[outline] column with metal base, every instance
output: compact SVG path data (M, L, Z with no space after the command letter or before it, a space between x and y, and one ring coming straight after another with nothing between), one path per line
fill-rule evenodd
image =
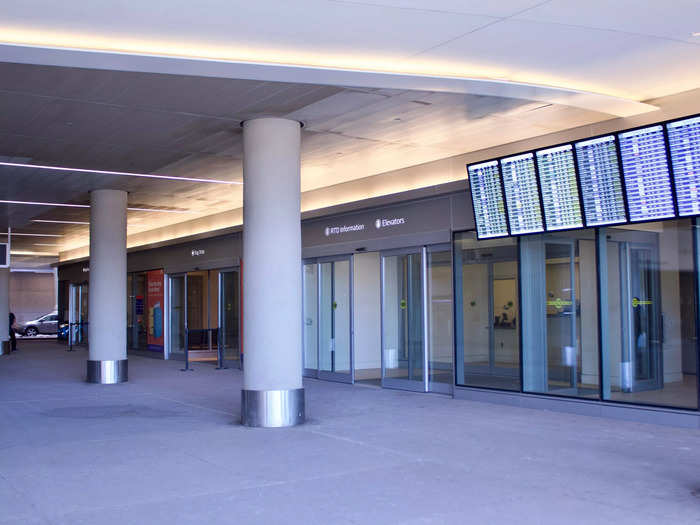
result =
M0 268L0 328L0 342L0 355L6 354L10 352L9 321L9 314L10 310L9 303L9 290L10 286L9 282L10 276L10 268Z
M304 390L302 385L301 322L302 289L301 278L300 177L300 122L276 118L262 118L244 122L243 126L244 158L243 162L244 198L243 259L246 265L243 274L243 302L245 309L243 320L243 333L245 354L244 381L242 396L242 423L247 426L274 427L290 426L303 423L305 416Z
M91 191L90 226L90 250L88 304L88 337L89 355L87 365L87 381L91 383L111 384L125 382L128 377L128 366L126 350L126 296L127 276L126 253L126 227L127 193L123 191L102 189Z

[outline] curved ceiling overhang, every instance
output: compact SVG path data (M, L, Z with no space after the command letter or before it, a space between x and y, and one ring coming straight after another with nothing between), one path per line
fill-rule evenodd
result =
M596 93L569 87L547 85L520 79L489 78L487 72L471 71L448 74L442 70L431 71L429 64L417 71L402 71L387 63L370 64L365 61L339 60L334 64L314 63L314 57L288 57L290 61L283 63L274 61L267 57L248 57L244 60L226 60L204 49L181 50L148 45L130 45L120 42L118 49L78 48L45 43L8 41L5 33L0 44L0 61L41 65L170 74L267 81L290 82L361 88L416 90L503 97L565 105L607 114L617 117L628 117L657 110L656 106L635 100L602 93ZM82 41L78 36L71 42Z

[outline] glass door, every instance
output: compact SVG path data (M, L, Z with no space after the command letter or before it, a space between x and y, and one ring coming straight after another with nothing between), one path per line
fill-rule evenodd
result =
M236 268L231 270L221 271L219 275L219 342L223 348L224 359L241 368L242 358L240 347L240 269Z
M424 259L425 249L415 249L409 251L382 253L382 386L386 387L422 391L427 391L427 379L426 318L424 310L426 292Z
M169 296L170 320L169 324L170 332L168 354L169 358L177 356L184 357L185 345L185 333L187 324L186 293L187 282L184 274L170 276L169 285Z
M451 393L454 382L453 362L454 358L454 335L452 254L451 245L429 246L427 250L427 292L428 304L427 309L428 321L428 390L434 392Z
M574 242L568 239L557 239L553 237L545 239L545 252L546 322L548 383L550 392L566 395L577 395L579 363L577 336L577 322L578 318L576 256Z
M71 284L69 298L69 328L72 344L88 344L88 283Z
M318 373L318 264L314 263L306 263L303 267L303 351L304 375L308 377L316 377Z
M350 256L319 259L313 262L307 261L303 266L303 337L304 369L305 375L322 379L353 383L352 322L352 268Z
M658 262L655 247L643 244L625 242L620 244L620 256L623 280L621 293L623 294L622 304L625 305L623 313L623 357L621 361L620 379L622 392L634 392L662 388L662 367L661 350L663 339Z

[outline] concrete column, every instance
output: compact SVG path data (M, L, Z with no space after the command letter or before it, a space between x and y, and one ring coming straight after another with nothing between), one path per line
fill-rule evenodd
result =
M126 223L127 193L123 191L102 189L91 192L90 224L90 248L88 304L88 320L89 356L87 364L87 382L109 384L127 381L128 373L126 347L126 286L127 278L126 255Z
M244 224L243 237L243 301L245 312L243 317L244 381L242 396L242 423L249 426L279 427L301 424L305 417L304 391L302 383L301 324L302 290L301 275L300 178L300 158L301 126L299 122L276 118L263 118L244 122L243 127Z
M9 339L9 313L10 309L9 302L10 280L10 268L0 268L0 328L0 354L9 353L10 348L8 343Z

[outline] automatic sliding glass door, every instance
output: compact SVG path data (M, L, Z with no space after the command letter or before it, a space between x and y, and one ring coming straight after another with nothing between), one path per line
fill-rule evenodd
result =
M453 346L452 323L453 310L451 249L448 245L386 252L382 254L382 386L420 391L450 392L454 380L452 350Z
M241 367L242 359L240 344L240 269L236 268L228 271L220 271L219 276L219 331L220 343L222 346L225 360L231 362L236 366Z
M306 261L303 270L303 288L304 292L303 305L303 337L304 369L305 375L322 379L353 383L352 326L352 297L351 286L352 280L351 257L345 256L320 259L314 262Z
M186 287L187 285L185 273L180 275L174 275L170 277L169 295L170 317L170 333L168 353L169 358L177 356L184 356L185 346L185 333L187 320L186 299Z
M620 366L620 380L622 392L637 392L662 388L662 372L661 349L663 336L660 303L659 265L656 251L653 246L639 243L619 242L622 280L622 298L621 303L624 307L622 316L623 338L623 351Z
M72 344L88 344L88 283L70 284L69 307L69 330Z
M382 386L422 391L427 390L426 381L424 372L427 368L425 342L425 329L423 317L424 293L423 250L417 249L408 253L382 254Z

